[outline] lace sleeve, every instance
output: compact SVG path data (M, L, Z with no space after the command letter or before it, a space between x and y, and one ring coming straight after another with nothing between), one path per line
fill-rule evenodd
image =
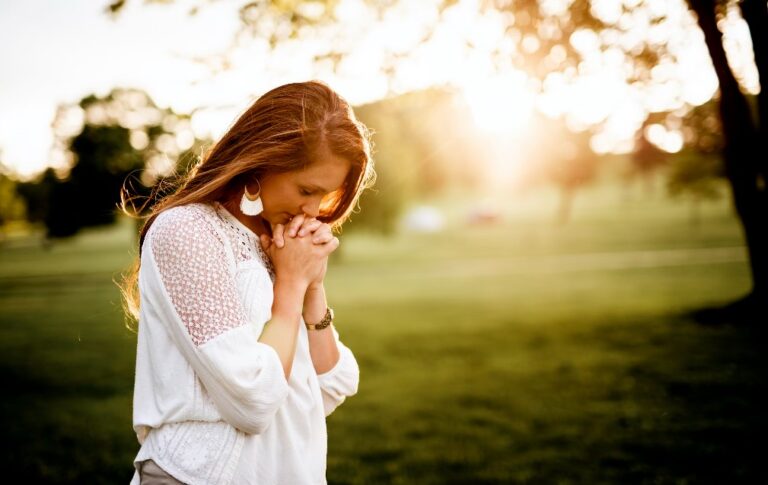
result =
M148 232L145 244L152 249L142 254L143 284L149 312L162 324L205 388L225 421L246 433L257 434L266 430L287 398L289 390L280 357L274 348L258 340L264 322L250 322L237 289L224 240L203 207L189 205L170 208L159 215Z
M195 345L199 346L227 331L247 323L246 314L226 264L227 259L224 244L203 214L189 207L182 206L159 216L151 240L151 246L162 280L174 306Z

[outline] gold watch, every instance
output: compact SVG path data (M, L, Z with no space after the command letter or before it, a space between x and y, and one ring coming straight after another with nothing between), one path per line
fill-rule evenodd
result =
M334 316L333 310L328 306L325 315L319 323L311 324L305 322L306 326L308 330L321 330L327 327L332 323Z

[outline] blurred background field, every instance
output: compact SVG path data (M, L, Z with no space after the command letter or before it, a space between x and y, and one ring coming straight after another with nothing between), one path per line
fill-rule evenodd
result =
M361 369L360 391L329 417L328 481L340 484L401 483L763 483L766 360L756 328L696 325L688 312L736 298L749 289L749 274L738 224L727 201L704 203L695 226L686 207L661 194L627 199L618 185L599 184L581 193L568 225L556 224L549 216L558 199L544 189L501 201L505 209L495 224L467 224L465 208L475 201L459 194L426 200L446 215L444 230L431 233L400 231L391 237L360 231L341 236L342 246L328 273L327 289L342 340L354 350ZM138 444L130 425L136 336L125 328L114 278L128 265L134 223L122 218L115 227L88 230L46 251L33 236L10 243L0 254L0 371L7 385L2 403L2 427L9 446L2 461L32 482L127 483Z

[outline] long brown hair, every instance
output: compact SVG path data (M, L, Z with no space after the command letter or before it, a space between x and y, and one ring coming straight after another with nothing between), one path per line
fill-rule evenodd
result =
M327 196L322 202L318 219L331 225L337 232L355 207L363 190L373 184L376 178L371 155L371 133L366 126L357 120L348 102L321 81L314 80L300 83L289 83L273 89L259 97L235 122L217 143L184 175L171 182L172 188L170 195L157 196L164 183L159 183L141 210L155 199L147 215L139 215L133 199L124 188L121 192L121 211L133 218L145 219L138 236L138 254L131 268L123 275L122 284L118 283L123 297L123 306L131 329L130 320L139 321L139 304L138 277L142 247L147 230L162 211L185 204L228 200L241 191L244 185L264 175L300 170L312 163L319 151L325 149L351 162L351 169L341 188ZM128 210L129 202L133 210Z

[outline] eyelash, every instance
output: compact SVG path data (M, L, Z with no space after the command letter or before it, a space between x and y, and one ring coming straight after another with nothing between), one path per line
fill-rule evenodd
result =
M312 194L313 193L305 190L306 189L301 189L300 191L301 195L306 196L308 196Z

